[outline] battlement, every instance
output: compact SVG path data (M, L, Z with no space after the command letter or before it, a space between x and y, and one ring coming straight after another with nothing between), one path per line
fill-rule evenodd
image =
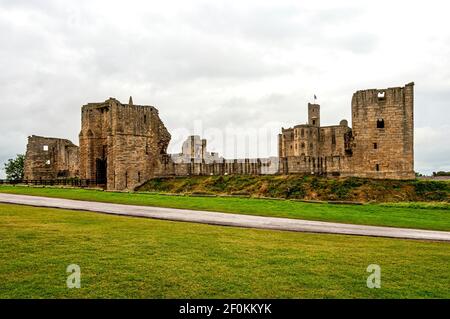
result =
M412 96L413 92L414 82L412 82L405 85L405 87L394 87L383 89L374 89L360 90L354 93L352 99L352 105L359 107L363 107L369 105L378 104L382 105L384 104L388 105L391 103L404 103L407 96Z
M414 83L412 82L402 87L395 87L383 89L374 89L358 91L352 96L352 123L353 137L352 146L354 159L361 164L352 169L361 176L366 177L391 178L414 178L413 163L413 127L414 99Z
M130 102L128 104L122 103L118 100L115 98L110 97L110 98L106 100L103 102L92 102L82 106L82 113L91 110L98 110L103 111L101 110L109 109L114 106L122 107L123 108L142 109L142 111L144 111L148 110L157 114L159 113L157 109L153 106L149 105L141 105L133 104L132 100L130 97Z

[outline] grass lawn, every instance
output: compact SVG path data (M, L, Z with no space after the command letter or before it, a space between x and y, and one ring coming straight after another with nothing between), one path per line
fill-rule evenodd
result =
M336 235L324 235L236 228L116 216L85 212L0 204L0 298L121 298L377 298L450 298L450 245L446 243ZM81 289L66 289L66 266L77 263L81 268ZM381 265L381 289L369 289L366 285L367 274L366 269L369 264Z
M190 209L205 210L244 214L293 218L359 224L439 230L450 231L450 206L446 203L409 203L387 204L345 205L325 204L316 204L286 200L257 199L249 198L205 197L173 196L138 193L125 193L107 192L94 190L76 189L25 187L21 186L0 186L0 193L23 194L73 199L116 203Z

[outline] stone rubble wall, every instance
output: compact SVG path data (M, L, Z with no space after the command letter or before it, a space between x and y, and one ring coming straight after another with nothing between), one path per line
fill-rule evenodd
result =
M414 179L413 126L413 108L414 94L413 90L414 82L402 87L358 91L354 94L352 100L352 128L348 127L347 121L343 120L337 125L317 128L310 123L282 130L279 139L280 174L298 173L388 179ZM318 112L318 106L309 104L309 122L313 119L320 120ZM312 118L312 106L317 110ZM383 123L382 127L377 126L378 121Z
M28 137L27 149L26 151L24 165L24 179L31 180L41 180L63 178L73 178L79 176L79 148L70 141L65 139L38 136L34 135Z
M82 107L79 148L68 140L35 136L29 136L25 161L25 179L49 179L75 177L104 181L106 188L112 190L132 189L155 176L224 175L297 174L310 174L375 178L406 179L415 179L414 168L413 133L414 83L401 87L358 91L352 97L352 129L344 119L337 125L320 127L320 104L308 104L308 123L285 129L279 135L279 158L242 159L226 160L206 151L206 140L194 137L184 144L182 153L174 155L167 154L167 149L171 136L159 116L158 110L154 106L134 105L131 98L128 104L123 104L114 98L98 103L89 103ZM383 127L377 125L382 120Z
M204 161L199 163L194 161L190 163L175 163L167 156L163 161L161 168L157 175L160 176L179 176L202 175L253 175L274 174L278 173L278 158L250 159L223 160L218 162L208 163Z

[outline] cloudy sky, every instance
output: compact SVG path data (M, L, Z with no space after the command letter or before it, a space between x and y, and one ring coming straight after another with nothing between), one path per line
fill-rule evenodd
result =
M162 119L173 136L169 152L179 152L183 137L192 133L200 134L209 140L209 149L231 157L277 156L276 135L281 128L305 122L307 118L306 106L315 93L321 105L322 125L336 124L343 118L350 119L350 105L352 93L360 89L394 87L415 81L415 169L423 173L450 169L450 26L448 1L273 1L196 1L30 0L0 0L0 164L16 154L25 152L27 136L32 134L68 138L77 144L80 127L80 107L88 102L99 102L113 96L125 103L131 94L135 104L148 104L158 107Z

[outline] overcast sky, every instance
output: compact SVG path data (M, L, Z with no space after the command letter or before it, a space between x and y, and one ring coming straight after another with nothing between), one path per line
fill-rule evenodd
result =
M450 6L447 1L261 1L188 1L14 0L0 0L0 164L18 153L24 153L28 134L67 138L78 144L81 106L89 102L99 102L114 96L125 104L131 94L135 104L155 105L159 110L161 118L173 136L169 152L179 152L183 138L192 133L200 134L209 140L209 150L231 157L277 156L277 134L280 128L307 122L307 105L315 93L321 106L322 125L336 124L343 118L350 120L351 97L356 90L400 86L415 81L415 170L424 173L450 169Z

